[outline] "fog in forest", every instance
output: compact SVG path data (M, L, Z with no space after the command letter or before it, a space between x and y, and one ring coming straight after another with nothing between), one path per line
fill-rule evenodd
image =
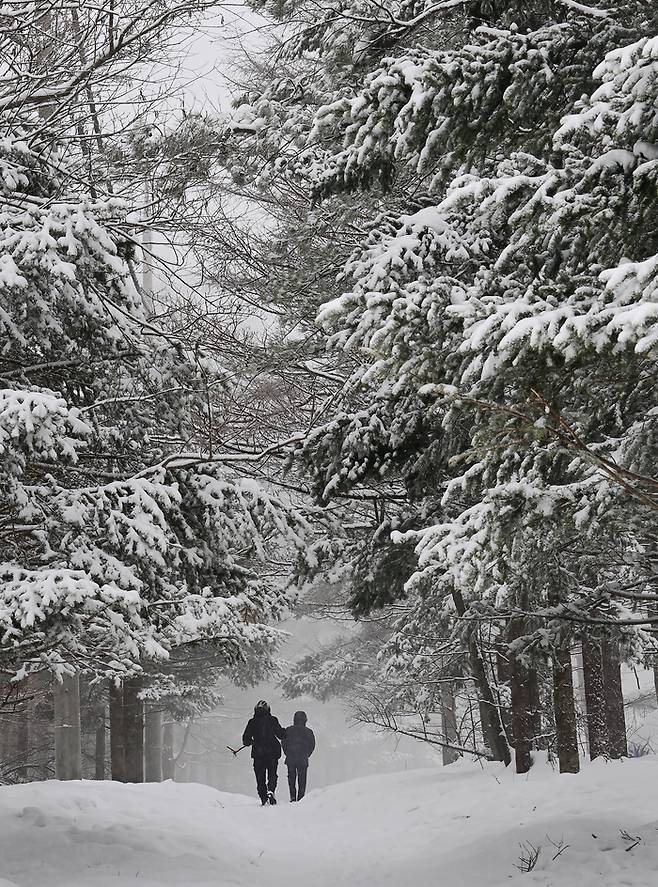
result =
M315 733L317 745L309 766L309 790L363 776L441 764L441 749L405 736L382 731L356 721L349 702L339 699L322 702L312 697L284 698L276 678L247 689L228 684L221 689L225 702L213 712L198 719L192 727L177 765L175 780L204 782L222 790L252 795L254 779L248 747L234 757L228 747L239 748L243 731L256 703L262 699L270 704L272 712L284 727L291 725L294 713L299 710L307 712L309 725ZM282 669L318 648L322 642L336 636L337 628L332 621L290 617L278 626L290 635L281 648ZM186 727L179 723L176 727L175 755L180 751ZM279 780L284 779L285 768L280 766Z

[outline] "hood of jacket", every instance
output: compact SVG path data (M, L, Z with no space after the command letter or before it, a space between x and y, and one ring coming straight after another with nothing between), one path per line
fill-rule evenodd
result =
M303 711L298 711L294 713L293 724L296 726L305 726L307 722L307 714Z

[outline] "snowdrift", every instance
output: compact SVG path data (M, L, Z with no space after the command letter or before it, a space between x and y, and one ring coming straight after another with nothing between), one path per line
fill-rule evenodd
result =
M171 885L182 887L293 887L297 885L316 887L439 887L496 887L500 885L542 885L548 887L654 887L658 881L658 757L648 756L614 763L594 762L578 776L558 776L546 762L538 761L529 776L519 777L498 765L463 764L361 779L312 792L296 806L283 801L275 808L261 808L257 799L223 793L201 785L172 784L128 786L107 782L38 783L0 788L0 887L112 887Z

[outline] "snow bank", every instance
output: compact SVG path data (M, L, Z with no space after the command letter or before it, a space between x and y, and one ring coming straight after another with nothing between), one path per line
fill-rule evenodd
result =
M107 782L40 783L0 788L0 887L119 887L151 885L267 887L366 887L435 887L443 883L456 887L527 885L546 887L655 887L658 868L658 823L654 789L658 781L658 757L650 756L615 763L595 762L577 776L560 776L540 760L528 776L519 777L497 765L464 764L361 779L312 792L300 804L261 808L257 800L197 785L175 784L128 786ZM535 869L527 874L522 861L539 848Z

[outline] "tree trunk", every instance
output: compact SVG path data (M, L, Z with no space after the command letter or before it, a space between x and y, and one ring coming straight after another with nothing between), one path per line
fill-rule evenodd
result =
M16 742L17 762L20 763L20 768L16 771L17 778L24 781L28 781L28 765L31 763L30 758L30 733L29 710L28 702L24 699L17 708L16 713ZM24 686L24 692L28 692L29 688L29 681L21 686Z
M469 645L470 663L476 686L480 695L480 707L483 731L486 743L491 751L493 760L502 761L507 767L512 759L497 705L493 695L486 671L485 665L480 652L477 639L477 631L472 631Z
M486 741L494 760L503 761L507 767L511 760L509 747L501 719L499 709L494 698L478 643L478 630L474 628L471 632L469 640L469 660L475 683L479 693L482 706L482 726ZM458 617L463 616L466 610L461 592L454 590L452 595Z
M457 726L455 706L455 700L452 685L441 684L441 703L442 731L446 742L452 745L457 745ZM458 760L459 754L455 749L449 748L444 746L442 750L442 762L444 766L451 764Z
M124 731L123 700L123 690L121 685L117 686L111 679L109 691L110 731L110 749L111 777L112 781L126 782L125 738Z
M611 758L617 759L628 755L623 693L622 688L620 650L619 641L614 638L604 640L602 648L605 694L606 720L609 742L609 753Z
M76 674L72 676L64 676L61 683L55 679L53 688L54 710L55 742L55 760L56 778L60 780L76 780L81 779L81 746L79 678Z
M7 714L2 718L4 722L2 726L6 742L6 753L0 762L6 764L10 779L18 781L27 781L29 777L29 766L32 762L30 751L31 728L30 723L30 712L31 676L26 680L6 685Z
M162 760L162 778L165 780L175 780L174 740L174 724L170 722L164 724L163 729Z
M529 710L531 729L531 747L537 750L542 749L546 749L546 739L544 732L542 718L542 709L540 689L540 678L539 671L533 667L527 668L528 682Z
M18 683L8 683L0 685L1 700L5 703L0 710L0 776L4 776L9 782L28 780L29 739L29 704L26 696L29 685L26 681Z
M578 729L579 746L582 750L583 754L589 756L589 742L587 730L582 728L583 723L586 728L586 706L584 684L584 672L582 650L582 642L572 650L572 675L574 690L574 698L576 706L576 713Z
M100 712L95 734L95 748L94 752L95 766L95 779L101 781L105 779L106 738L106 712L104 706Z
M592 761L598 757L608 755L609 748L606 713L605 688L601 644L600 639L589 635L584 635L582 642L583 670L590 758Z
M27 683L28 703L28 718L30 778L46 780L53 777L54 731L52 708L52 701L53 683L51 674L47 672L41 672L29 676Z
M579 760L576 713L575 708L573 684L573 675L569 645L556 649L553 659L553 693L556 733L560 773L579 773Z
M0 683L0 778L11 756L11 747L12 721L9 712L9 707L6 701L11 691L11 685L8 683Z
M144 782L144 725L143 702L137 697L142 687L142 680L139 676L124 680L123 691L124 704L123 704L126 777L126 782L140 783Z
M491 737L490 737L492 726L490 713L491 709L482 699L478 699L478 711L483 741L484 744L490 753L492 752L491 745Z
M651 656L654 684L654 692L656 696L656 701L658 704L658 650ZM658 603L653 603L648 608L648 615L652 617L658 617ZM658 624L653 624L651 632L656 645L658 645ZM658 593L658 576L652 581L652 593Z
M508 697L510 678L510 664L506 646L504 642L500 641L496 643L496 671L498 687L498 697L500 714L508 741L511 741L512 735L511 710L509 705L502 703L500 688L505 687L506 700Z
M161 782L163 777L162 770L163 746L162 712L158 703L148 703L145 708L144 735L145 758L144 763L144 776L146 782Z
M518 656L512 655L510 659L510 684L512 719L512 730L515 754L516 772L520 774L528 772L532 764L531 753L533 734L533 724L531 708L531 687L530 670L523 664ZM511 642L523 636L526 621L522 618L514 618L509 622L508 637Z

